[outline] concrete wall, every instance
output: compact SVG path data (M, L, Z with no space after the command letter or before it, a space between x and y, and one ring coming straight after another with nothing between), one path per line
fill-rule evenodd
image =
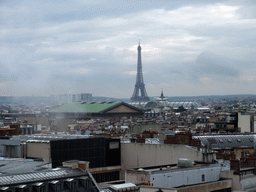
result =
M240 176L238 175L234 175L234 171L232 170L230 171L222 171L220 174L220 176L221 178L232 179L232 191L242 191L242 187L240 183Z
M247 132L251 132L250 119L250 115L243 115L240 113L238 113L238 127L242 128L241 129L241 131L242 133Z
M166 188L162 188L160 189L164 192L210 192L212 191L224 189L231 188L232 184L232 180L222 180L220 181L212 182L204 184L188 186L189 187L173 188L169 188L171 189ZM159 190L159 187L143 186L140 187L140 192L155 192Z
M17 140L1 139L0 142L0 148L1 156L4 157L5 157L22 158L22 154L21 149L22 151L21 145L21 141Z
M37 142L39 143L33 142L27 142L27 153L26 157L29 158L39 158L44 160L45 161L50 162L51 160L51 154L50 147L50 143L45 143Z
M255 150L253 149L255 148L234 148L234 153L237 158L241 158L242 152L246 152L252 154L253 154Z
M256 130L256 115L254 115L253 118L253 127L252 130L253 128L252 132L255 132Z
M180 169L167 172L167 171L160 173L156 172L155 174L151 174L150 179L150 183L157 187L163 187L170 188L182 186L193 185L201 183L205 183L209 182L218 181L220 178L220 166L208 166L206 167L200 167L194 168Z
M145 186L141 186L140 188L140 192L155 192L159 191L159 188L157 187ZM162 192L177 192L177 190L175 189L171 189L161 188Z
M189 159L193 161L202 161L203 157L203 156L199 151L195 150L190 147L184 145L174 144L154 144L134 143L122 143L121 146L121 157L122 173L122 178L124 178L124 171L127 169L133 168L146 167L164 165L173 164L177 164L179 158L185 158Z
M4 145L3 152L3 157L19 158L23 157L21 155L21 146L11 145L6 145L5 147Z
M220 181L212 182L204 184L188 186L189 187L183 187L179 189L177 189L177 192L208 192L215 191L223 189L231 188L232 186L232 180L222 180Z
M219 165L206 165L204 166L200 166L188 168L184 168L174 169L171 168L158 171L153 169L151 171L137 170L130 170L126 171L125 176L125 181L126 183L130 183L139 184L144 183L150 186L160 187L169 188L167 189L176 187L192 185L218 181L220 178L220 169L221 169Z
M136 172L130 171L132 172L126 172L125 175L125 182L128 183L138 184L145 183L150 183L150 174L143 171L141 172Z

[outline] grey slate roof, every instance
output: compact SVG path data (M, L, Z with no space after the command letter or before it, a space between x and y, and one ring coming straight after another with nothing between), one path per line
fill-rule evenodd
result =
M36 182L50 180L60 179L68 177L83 176L85 175L85 173L77 169L64 169L62 168L60 169L56 168L58 169L47 170L49 171L37 172L28 173L18 174L0 175L0 186L5 186L14 185L31 182Z
M52 169L49 165L51 164L41 161L35 161L31 159L30 160L24 159L4 158L0 158L0 189L8 188L11 187L11 190L15 190L16 188L25 187L29 184L38 185L36 184L42 185L40 184L47 183L58 182L62 180L68 181L75 178L89 180L94 184L91 186L87 186L89 191L95 191L99 192L100 190L96 182L90 172L88 171L83 172L82 170L78 169L73 169L69 167L63 167Z
M51 167L51 164L47 162L41 161L36 161L29 159L16 159L0 158L0 174L15 174L31 172L40 171L48 169Z
M201 140L203 146L210 145L211 145L213 149L230 149L242 147L254 147L254 135L208 135L206 136L193 136L193 138L196 138Z
M253 177L241 180L240 183L242 185L242 189L245 191L255 191L256 189L256 178L255 176Z

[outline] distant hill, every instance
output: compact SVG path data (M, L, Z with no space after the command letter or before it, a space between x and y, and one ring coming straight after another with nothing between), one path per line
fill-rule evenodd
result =
M50 104L50 102L49 97L39 96L0 96L0 105L8 104L23 105L30 105L41 104L46 105Z
M0 105L10 104L21 105L39 105L37 104L46 105L51 105L52 101L50 97L46 97L42 96L43 97L35 96L0 96ZM238 95L219 95L199 96L179 96L171 97L165 96L171 101L192 101L196 99L215 99L213 98L222 99L227 98L231 99L234 98L245 98L256 97L256 95L250 94L240 94ZM117 98L109 97L97 96L93 96L93 101L112 101L125 102L129 102L131 98ZM156 96L154 97L150 97L151 102L152 101L160 96Z
M97 101L95 102L100 101L112 101L125 102L129 102L130 100L130 98L117 98L107 97L93 96L93 101Z
M237 95L216 95L198 96L173 96L175 97L164 96L167 98L171 101L185 101L199 99L209 99L220 98L218 99L225 98L243 98L256 97L256 95L250 94L241 94ZM117 98L107 97L93 96L93 100L96 101L118 101L129 102L130 100L130 98ZM160 96L156 96L154 97L150 97L150 100L153 100L159 97Z
M256 97L256 95L250 94L243 94L239 95L217 95L201 96L186 96L170 97L165 97L171 100L179 101L184 100L182 101L187 100L204 99L212 99L216 98L219 99L230 98L228 99L235 98L243 98Z

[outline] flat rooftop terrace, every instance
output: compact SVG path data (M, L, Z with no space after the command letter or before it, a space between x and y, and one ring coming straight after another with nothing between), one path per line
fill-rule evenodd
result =
M184 170L198 169L205 168L213 168L220 167L220 164L214 163L211 164L207 163L199 163L191 166L185 167L180 167L176 164L165 165L161 166L149 167L138 168L130 169L126 170L129 172L139 172L148 174L157 173L177 171Z

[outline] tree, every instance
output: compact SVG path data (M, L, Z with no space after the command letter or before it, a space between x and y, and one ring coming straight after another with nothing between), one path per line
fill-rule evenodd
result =
M234 108L238 108L240 105L236 103L236 104L233 105Z
M214 109L217 110L221 110L221 106L215 106Z
M176 112L183 112L188 110L183 107L183 106L179 106L178 109L174 110Z

